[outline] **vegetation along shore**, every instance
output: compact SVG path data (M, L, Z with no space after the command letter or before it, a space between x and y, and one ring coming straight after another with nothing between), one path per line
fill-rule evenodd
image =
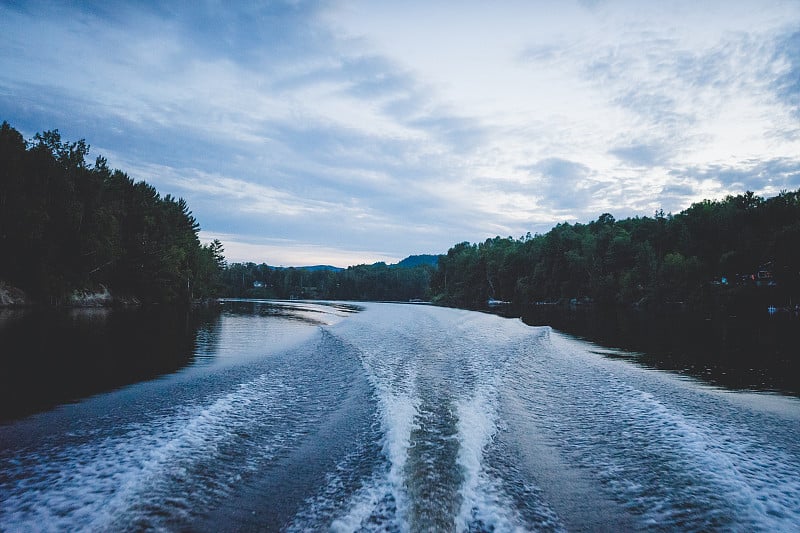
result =
M27 143L21 134L4 121L0 129L0 246L4 251L0 257L1 303L71 305L146 303L180 303L217 294L219 278L224 261L221 242L201 245L198 236L199 226L184 200L167 195L163 196L145 181L136 182L121 170L110 170L104 157L97 157L93 165L88 162L89 145L83 140L72 142L63 141L57 130L37 134Z
M103 305L110 303L178 303L213 297L248 297L406 301L419 300L467 308L485 308L488 302L511 302L522 306L555 304L662 308L683 307L736 313L756 306L777 313L796 312L800 303L800 191L786 191L767 199L749 193L696 203L680 213L618 219L607 213L588 223L562 223L543 234L492 238L480 243L459 242L444 254L412 256L394 265L380 263L339 268L333 267L281 268L262 263L225 263L222 242L199 243L199 226L184 200L161 194L144 181L136 182L121 170L111 170L103 156L88 164L89 147L85 141L64 142L57 130L37 134L29 142L5 121L0 131L0 241L4 252L0 261L0 306L34 302L50 304Z

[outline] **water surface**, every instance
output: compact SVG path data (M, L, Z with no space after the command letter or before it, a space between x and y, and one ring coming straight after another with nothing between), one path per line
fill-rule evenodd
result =
M687 530L796 531L800 525L800 401L782 395L732 392L682 376L633 365L623 355L549 329L482 313L415 305L365 304L363 308L313 303L227 302L225 312L196 332L191 362L179 370L0 426L0 528L64 530L507 531Z

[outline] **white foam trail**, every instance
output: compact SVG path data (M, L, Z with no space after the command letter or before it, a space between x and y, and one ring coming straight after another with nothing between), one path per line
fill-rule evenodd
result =
M452 478L462 482L451 490L459 497L452 520L457 530L464 531L475 527L476 520L499 531L520 531L525 529L520 514L513 510L514 504L484 467L484 451L496 434L497 395L511 352L504 348L529 336L532 330L520 322L457 310L369 305L368 313L342 324L338 331L362 352L362 363L377 394L383 434L383 452L390 465L385 479L367 488L354 499L349 512L334 523L340 531L353 531L373 518L374 506L383 499L380 492L388 489L397 502L397 522L393 525L403 531L410 530L409 518L410 504L407 488L426 481L412 478L420 474L409 470L409 453L416 444L411 438L430 438L428 453L439 453L449 437L439 433L439 419L429 420L430 416L449 416L445 405L451 404L456 425L457 456L452 459L463 475ZM417 457L423 466L446 458ZM426 503L421 507L423 515L431 508Z
M410 441L410 434L416 426L414 421L417 410L416 403L406 395L389 395L378 400L382 436L380 449L384 460L377 463L376 470L348 499L343 505L335 503L342 482L339 475L329 478L328 485L317 499L306 503L306 509L295 518L286 531L305 531L324 528L329 521L329 530L337 532L370 531L384 531L389 523L392 530L409 531L407 518L408 500L405 489L405 470L409 447L413 445ZM319 516L320 512L330 513L329 520Z
M403 517L407 515L408 503L405 488L405 471L409 448L415 444L411 442L411 434L416 428L415 420L418 414L419 406L419 400L408 394L388 395L382 395L379 404L381 412L382 425L385 434L383 448L384 453L389 460L390 464L388 479L401 521L401 529L405 530Z
M369 436L337 464L334 471L327 474L325 486L313 497L306 500L302 508L295 516L286 528L286 533L326 530L337 532L360 531L380 531L388 523L395 521L395 509L393 499L388 497L393 492L386 473L390 467L385 459L376 455L380 452L373 435ZM342 499L345 494L349 494L346 500Z
M341 324L347 331L346 339L360 350L362 364L368 379L376 393L382 437L382 453L389 463L388 470L368 488L356 495L347 514L336 522L336 527L345 530L351 526L365 522L377 510L376 506L385 499L388 491L396 505L395 527L402 531L408 531L408 502L405 473L409 448L415 444L411 442L411 435L417 426L415 422L419 409L419 396L415 388L416 374L416 362L405 353L402 343L393 342L394 336L390 334L376 335L369 323L362 325L356 320L349 320Z
M381 507L386 500L386 495L394 490L390 483L384 478L376 476L351 498L349 507L343 515L333 520L329 530L338 533L346 533L358 531L382 531L385 527L384 521L390 521L394 517L382 515L381 520L374 520L371 528L370 519L382 514L389 515L385 510L381 513Z
M216 477L198 478L198 463L224 459L223 445L238 438L237 434L251 426L246 413L256 405L258 412L283 403L275 399L289 397L290 389L274 375L262 375L208 404L183 408L142 425L133 425L123 434L80 445L63 447L46 456L40 452L22 459L19 473L20 484L10 487L3 503L2 521L6 527L21 530L120 529L141 520L158 529L165 526L152 517L139 513L137 509L161 507L164 519L173 520L189 517L192 513L185 489L180 492L170 490L174 484L187 484L194 489L192 505L198 505L197 497L205 493L205 499L220 496L236 484L243 474L263 460L268 460L273 452L291 439L291 433L278 433L245 462Z
M785 409L776 411L777 419L770 421L774 413L742 410L728 400L735 396L665 374L633 366L624 361L606 359L592 353L590 344L553 334L550 352L542 352L550 369L537 389L530 389L535 396L545 395L534 402L548 407L539 414L544 426L564 440L568 453L585 467L597 473L615 496L643 518L645 524L689 528L727 528L734 524L743 529L753 528L774 531L795 531L800 523L800 459L782 448L791 439L786 417L798 419ZM784 397L784 403L797 401Z
M514 359L513 350L501 350L505 353L484 353L475 361L479 383L473 395L459 398L457 404L459 449L457 462L463 473L463 482L460 488L462 502L455 522L457 531L473 531L477 526L480 530L527 533L530 527L517 509L512 497L507 493L496 473L487 468L487 450L492 447L501 423L499 397L503 390L508 373L508 366ZM557 515L543 502L536 502L537 524L549 530L558 531L562 529ZM535 487L530 486L519 489L529 493L535 491Z
M800 459L798 402L788 399L765 410L697 384L598 355L593 345L498 317L455 310L370 304L367 311L331 327L329 332L355 353L373 390L377 409L365 461L357 451L336 468L358 465L365 470L352 477L340 470L326 477L326 486L300 510L288 530L407 531L425 528L425 519L459 531L486 529L498 531L559 530L562 523L606 525L604 511L628 511L622 525L671 529L797 531L800 523ZM176 529L208 502L218 502L250 471L261 471L273 455L291 450L317 422L315 404L301 400L326 388L307 385L326 369L352 375L353 366L339 367L338 343L322 362L310 361L300 382L295 369L280 367L208 399L141 417L139 423L100 434L78 433L53 446L2 458L0 522L8 530ZM554 484L554 490L536 487L537 480ZM606 502L587 501L592 494L604 496Z
M485 388L480 388L472 398L460 399L457 403L459 449L457 463L463 472L464 478L460 491L462 501L456 521L456 530L467 531L472 523L477 520L481 522L483 526L496 531L526 531L518 515L509 510L512 506L510 500L491 479L484 470L484 451L491 442L497 430L496 423L496 401Z

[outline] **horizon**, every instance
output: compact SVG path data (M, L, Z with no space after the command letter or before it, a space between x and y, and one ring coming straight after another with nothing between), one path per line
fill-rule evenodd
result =
M87 139L92 160L99 155L134 179L147 181L162 193L184 198L200 224L202 241L221 240L227 261L282 266L392 264L412 255L440 255L457 243L546 232L560 222L587 223L608 212L618 219L684 210L693 203L751 191L765 198L800 186L800 5L794 2L666 2L655 5L606 1L463 3L456 9L448 2L375 3L353 0L319 3L300 0L254 7L166 3L85 2L75 5L47 1L0 5L0 116L29 139L37 132L58 129L65 140Z
M226 261L229 263L239 263L244 264L248 263L265 264L272 268L302 268L329 267L342 270L352 267L361 266L369 266L383 262L390 266L396 265L401 262L412 257L425 256L440 257L438 256L446 255L449 250L461 242L467 242L471 244L476 245L488 239L499 238L503 239L508 238L516 240L524 239L525 235L516 237L512 236L493 235L480 241L472 240L461 241L458 243L451 243L446 250L440 252L426 253L412 253L406 256L390 261L376 261L369 263L361 263L351 264L344 266L327 263L313 262L293 265L271 264L261 261L248 260L232 261ZM534 238L545 235L557 225L563 223L568 223L574 225L586 225L597 221L599 217L605 214L610 214L618 222L628 219L641 218L645 218L656 216L656 213L650 214L633 214L622 219L618 218L612 213L601 213L593 219L581 221L581 220L569 222L564 221L557 223L547 231L534 233L530 233L530 236ZM664 216L670 217L681 213L686 209L683 209L677 213L664 213ZM726 198L720 198L718 199L703 199L699 201L719 201ZM205 243L210 242L214 239L207 239ZM762 197L766 200L773 196ZM775 196L779 195L784 191L779 191Z

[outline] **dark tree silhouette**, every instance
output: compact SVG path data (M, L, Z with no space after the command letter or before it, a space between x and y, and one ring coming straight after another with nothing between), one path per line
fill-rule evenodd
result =
M86 163L89 147L84 140L65 143L57 130L36 134L29 144L6 121L0 128L0 250L0 280L22 288L42 302L61 303L75 290L105 285L119 294L140 299L144 302L187 302L190 298L212 296L219 285L223 262L221 242L201 246L198 237L199 226L184 200L167 195L162 198L156 189L144 182L136 182L121 171L109 169L104 158L98 157L94 165Z

